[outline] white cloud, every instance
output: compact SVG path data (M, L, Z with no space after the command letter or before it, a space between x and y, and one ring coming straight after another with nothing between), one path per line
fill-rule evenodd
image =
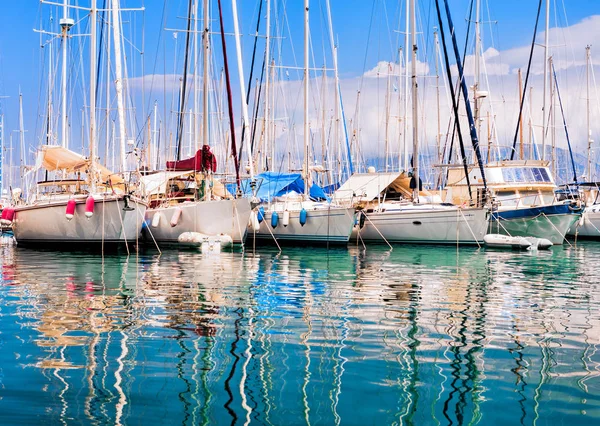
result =
M364 75L365 77L376 78L387 78L388 75L395 76L405 73L404 68L400 64L392 62L384 61L380 61L375 67L365 72ZM417 75L428 75L430 70L428 63L417 61ZM409 71L411 66L411 61L408 65Z

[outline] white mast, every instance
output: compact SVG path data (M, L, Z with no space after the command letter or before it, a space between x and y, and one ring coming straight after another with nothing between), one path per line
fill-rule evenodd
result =
M53 69L52 58L52 47L49 43L48 48L49 57L48 82L48 100L47 125L47 129L46 140L48 144L52 144L52 136L53 132L52 127L52 106L52 96L53 98L52 89L53 85L52 80L53 75L52 74ZM51 23L53 20L51 16Z
M95 134L96 132L96 53L96 35L97 15L96 0L91 0L90 17L90 27L91 31L90 44L90 140L89 144L90 156L90 183L92 192L95 192L96 188L96 178L95 174L96 158Z
M439 66L439 46L438 33L436 29L434 32L434 41L436 57L435 61L436 81L436 91L437 121L436 144L436 161L442 163L441 152L441 126L440 105Z
M111 64L111 39L110 34L107 38L106 73L106 77L107 83L105 89L106 93L106 103L105 116L106 128L105 143L106 147L105 158L105 163L108 168L109 156L109 146L112 152L115 148L113 144L111 147L111 137L110 114L110 109L111 103L110 94L111 90L110 88L111 84L107 84L110 80ZM107 12L107 28L110 33L111 21L111 14ZM114 167L114 164L110 165L112 171Z
M404 170L408 171L408 159L407 138L408 124L407 126L408 110L408 95L409 91L408 89L409 83L408 72L408 68L410 49L408 48L409 42L409 27L410 7L409 3L413 0L406 0L405 23L405 42L404 40L405 58L404 64L405 72L404 97L404 108L403 131L403 144L404 166Z
M549 34L550 0L546 0L546 8L545 31L544 54L544 62L543 85L543 103L542 110L543 114L542 137L542 148L541 159L545 160L546 133L547 123L546 95L547 90L548 68L548 54Z
M274 170L273 165L275 161L274 142L272 148L269 143L270 129L270 108L269 99L270 97L269 92L270 74L269 70L270 62L270 32L271 4L270 0L266 0L266 21L265 58L264 62L266 67L265 78L265 98L264 109L265 107L264 116L265 123L264 142L264 150L267 152L271 151L270 153L271 157L270 166L270 170Z
M239 31L237 4L237 0L232 0L232 8L235 37L237 62L238 66L238 73L240 85L244 129L244 133L248 138L250 134L249 125L248 107L246 97L246 91L243 72L243 66L241 50L241 43ZM254 169L251 148L250 143L246 143L247 153L249 161L249 170L251 179L254 179Z
M209 34L210 21L208 0L204 0L203 5L203 23L204 27L203 32L203 77L202 81L203 87L203 95L202 99L203 105L203 145L209 145L209 128L208 130L209 116L208 77L209 47L209 40L210 32Z
M153 121L153 139L152 143L153 149L153 153L150 167L154 169L158 169L158 158L157 129L157 100L154 104Z
M199 149L199 122L198 117L199 111L198 80L198 64L199 66L198 57L198 18L199 0L195 0L193 14L194 18L194 50L193 48L194 56L194 81L192 86L194 93L193 100L194 98L194 109L193 114L190 118L194 124L194 153Z
M24 185L23 180L23 176L25 157L26 156L25 151L25 144L24 137L25 129L24 131L23 110L23 98L19 87L19 131L20 153L21 162L20 165L20 171L21 185Z
M339 89L339 76L338 69L337 46L334 41L333 27L331 15L330 1L328 0L326 1L329 29L330 42L332 49L332 56L334 72L334 117L335 121L334 134L334 139L337 145L338 152L341 152L340 127L341 118L340 115L340 102L341 104ZM348 158L348 162L351 162L352 158ZM330 175L331 177L331 170Z
M68 0L64 0L63 9L63 18L60 19L62 43L62 70L61 93L61 107L62 111L61 118L61 140L63 149L68 147L67 112L67 50L68 32L74 24L74 20L68 17Z
M418 107L417 90L417 71L416 54L417 48L415 27L416 29L416 21L415 0L410 0L411 30L411 43L412 47L411 66L412 94L413 134L413 177L416 182L416 187L413 191L413 202L419 202L419 171L418 162L419 158L418 133L418 116L417 111Z
M309 133L310 129L309 124L309 110L308 106L309 90L309 0L304 0L304 82L304 159L304 164L303 168L304 178L304 195L308 197L310 184L309 179L310 175L309 166L309 145L310 137Z
M587 91L586 100L586 109L587 131L588 138L587 157L587 180L591 182L592 180L592 166L591 159L592 137L590 118L590 55L590 51L591 47L588 45L586 48L586 93Z
M120 21L119 8L119 0L111 0L112 9L113 32L115 56L115 66L116 82L115 80L117 99L117 107L119 123L120 152L121 156L121 171L126 171L127 167L126 156L126 134L125 115L123 95L123 82L122 67Z
M475 55L474 78L473 96L474 104L474 118L477 134L480 135L480 105L479 98L480 68L481 41L480 28L480 6L481 0L476 0L476 7L475 30Z

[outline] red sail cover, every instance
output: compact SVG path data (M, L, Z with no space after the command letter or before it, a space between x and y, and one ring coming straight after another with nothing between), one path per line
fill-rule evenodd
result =
M202 149L197 151L194 157L178 161L167 161L166 164L167 170L180 171L191 170L209 172L216 172L217 166L216 158L211 151L209 145L204 145Z

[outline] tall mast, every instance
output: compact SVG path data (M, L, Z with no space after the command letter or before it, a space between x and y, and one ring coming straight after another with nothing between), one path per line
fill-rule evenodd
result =
M304 79L304 165L303 169L304 175L304 195L308 197L310 184L309 179L310 175L309 166L309 143L310 139L309 130L310 132L309 123L309 110L308 106L309 94L309 0L304 0Z
M270 62L270 30L271 22L270 24L271 12L271 0L266 0L266 18L265 51L265 56L264 63L266 68L265 77L265 96L264 109L265 107L264 116L265 123L264 142L264 150L267 152L272 151L270 152L271 158L270 165L270 169L273 170L273 165L275 160L274 143L272 150L269 142L270 132L270 103L269 105L270 97L269 93L270 85L270 74L269 70Z
M587 177L588 181L592 181L592 172L591 153L592 141L591 134L590 111L590 50L589 44L586 48L586 110L587 132L588 137L587 158Z
M416 54L417 50L416 37L416 21L415 0L410 0L411 30L411 40L412 50L411 61L412 99L413 131L413 176L416 183L415 188L413 191L413 202L419 202L419 169L418 164L419 160L418 131L418 116L417 111L418 107L417 90L417 73Z
M439 74L439 45L438 34L437 29L434 33L434 43L436 51L435 67L436 75L436 95L437 117L437 125L436 142L437 156L436 161L441 162L442 161L441 154L441 127L440 104L440 97Z
M384 139L385 145L384 154L385 170L386 174L389 170L389 131L390 109L390 98L391 78L390 65L388 64L386 68L387 70L387 76L385 100L385 135Z
M407 138L408 124L407 126L408 110L408 99L409 87L408 68L410 49L408 48L409 42L409 27L410 7L409 3L413 0L406 0L405 23L405 35L404 46L405 54L404 69L405 73L404 90L404 108L403 131L403 144L404 166L404 170L408 171L408 161Z
M474 84L473 90L474 108L474 118L478 136L480 133L480 105L478 93L479 92L480 74L481 38L480 29L480 6L481 0L477 0L476 3L475 32L475 49Z
M331 15L330 1L326 0L327 14L328 21L330 42L332 50L332 57L334 73L334 117L335 121L334 134L334 140L335 140L337 152L341 154L340 126L342 119L340 115L340 106L341 100L339 84L338 59L337 56L337 47L334 39L333 26ZM351 175L353 172L352 158L349 151L348 154L348 160L349 164L348 170ZM344 129L344 136L347 142L347 134ZM338 156L341 160L341 155Z
M96 35L97 15L96 0L91 0L90 15L90 27L91 31L90 44L90 118L90 136L89 140L90 162L90 173L91 177L90 181L92 193L96 191L96 178L95 174L96 158L96 139L96 83Z
M52 125L52 119L53 111L52 113L53 106L52 101L53 95L52 91L53 85L52 80L53 76L52 73L53 69L52 52L52 46L48 45L49 60L48 73L48 100L47 111L47 126L46 141L48 145L52 144L52 136L53 132ZM51 23L53 20L51 16Z
M209 53L209 29L210 25L209 4L209 0L204 0L203 4L204 26L202 43L203 41L203 95L202 99L203 105L203 145L209 145L209 130L208 126L209 120L209 108L208 87Z
M523 119L522 115L520 116L519 131L520 151L520 155L519 159L522 160L524 159L524 144L523 123ZM522 103L524 94L521 92L523 91L522 84L522 75L520 67L518 70L518 84L519 98L519 103Z
M115 56L115 66L116 82L115 80L117 99L117 107L119 122L120 154L121 154L121 171L125 172L127 168L126 155L126 136L125 115L123 93L123 78L122 67L120 22L119 9L119 0L112 0L112 10L113 32Z
M544 53L544 62L543 85L543 103L542 110L543 114L542 137L542 148L541 159L545 160L546 131L547 125L547 118L546 99L548 72L548 54L549 34L550 0L546 0L546 7L545 30Z
M194 146L194 153L199 149L199 122L198 117L199 111L198 80L198 46L198 18L199 0L195 0L193 12L194 22L194 50L193 48L194 56L194 81L192 86L194 93L193 100L194 98L194 108L193 113L190 118L194 124Z
M62 148L68 148L67 111L67 52L68 32L74 24L74 21L68 17L68 0L64 0L63 9L63 18L60 19L62 43L62 70L61 93L61 136Z
M242 111L243 118L244 134L248 135L250 134L249 125L249 121L248 106L246 96L246 88L244 78L241 43L239 29L237 5L237 0L232 0L232 7L234 30L235 34L236 50L240 88L241 93ZM254 179L254 168L250 142L246 143L248 160L249 160L249 170L251 179Z
M158 150L157 135L158 137L157 124L157 101L155 101L154 106L153 117L152 148L152 154L150 164L150 169L158 169L158 156L159 158Z
M21 185L23 185L24 164L25 160L25 144L24 137L25 129L24 131L23 110L23 97L19 87L19 129L20 155L21 161L20 166L20 173Z
M112 126L110 126L110 113L111 101L110 94L112 85L107 83L105 88L106 93L105 94L106 98L105 115L106 126L105 143L106 148L104 164L108 167L109 158L109 146L112 152L115 148L113 144L111 147L111 134ZM106 62L106 76L107 82L111 79L111 46L112 48L110 33L107 37ZM110 31L112 21L110 11L107 15L107 31ZM110 168L114 171L114 164L111 164Z

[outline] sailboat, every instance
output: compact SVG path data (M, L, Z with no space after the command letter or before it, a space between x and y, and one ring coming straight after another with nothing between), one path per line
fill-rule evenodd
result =
M600 238L600 187L598 182L594 182L593 178L595 174L592 169L592 135L590 109L590 71L592 70L591 55L591 46L586 46L586 117L588 141L587 142L587 182L578 182L568 185L561 189L558 193L575 200L579 199L583 202L584 208L581 219L573 224L569 230L568 235L587 238Z
M209 34L210 22L208 0L203 1L204 18L204 30L202 38L203 64L203 114L202 139L203 145L192 158L167 162L167 170L146 175L141 178L141 183L145 193L149 197L150 207L146 213L147 226L144 233L146 239L161 244L178 244L182 242L182 238L189 239L190 232L198 236L198 242L208 238L218 238L225 236L232 239L234 244L244 244L251 212L250 198L235 198L214 175L217 165L209 144ZM198 0L193 8L198 11Z
M258 187L264 185L271 194L266 205L260 206L251 221L252 237L258 240L272 240L301 243L333 243L344 244L348 242L355 222L355 210L353 206L344 207L329 200L316 185L312 185L312 174L315 168L310 161L309 88L309 0L304 0L304 59L303 82L304 104L304 156L301 174L265 173L256 177ZM281 187L283 182L287 185L298 181L295 191L284 191ZM271 63L267 59L266 64Z
M44 169L46 178L36 184L36 188L29 194L28 203L14 207L14 236L19 245L37 245L51 244L55 247L59 243L92 245L101 244L125 244L138 241L146 208L146 204L137 196L124 178L112 172L97 162L96 133L96 71L97 67L96 48L97 13L96 0L92 0L90 6L90 55L89 158L67 149L66 96L66 54L63 54L63 83L62 146L44 145L38 149L35 167L28 173L35 173ZM64 17L61 21L61 36L63 40L63 53L67 47L68 33L75 22L68 15L69 4L64 0Z
M423 190L419 172L419 149L417 79L416 36L416 23L415 0L410 0L409 11L411 22L411 49L412 101L413 167L411 173L379 173L355 174L336 191L336 199L354 202L361 211L356 233L363 241L380 242L400 242L440 244L479 244L486 233L488 224L488 210L483 200L471 207L442 203L440 197Z
M514 159L518 128L514 140L510 159L488 162L482 169L472 165L464 167L456 165L449 166L445 191L445 201L461 204L471 199L471 191L468 187L470 183L479 193L484 190L484 180L494 201L489 228L490 233L502 234L512 236L525 236L548 239L554 244L562 244L569 228L580 218L581 208L576 200L562 200L556 198L554 192L557 187L549 167L549 162L544 159L546 131L546 114L544 114L542 149L542 160L528 159ZM545 76L548 60L547 48L548 42L546 37L545 48ZM522 96L518 122L520 127L524 98ZM544 89L544 107L546 102L546 83ZM528 70L524 90L527 88ZM448 6L446 1L446 9L449 16ZM479 14L475 20L479 22ZM479 0L477 10L479 11Z

